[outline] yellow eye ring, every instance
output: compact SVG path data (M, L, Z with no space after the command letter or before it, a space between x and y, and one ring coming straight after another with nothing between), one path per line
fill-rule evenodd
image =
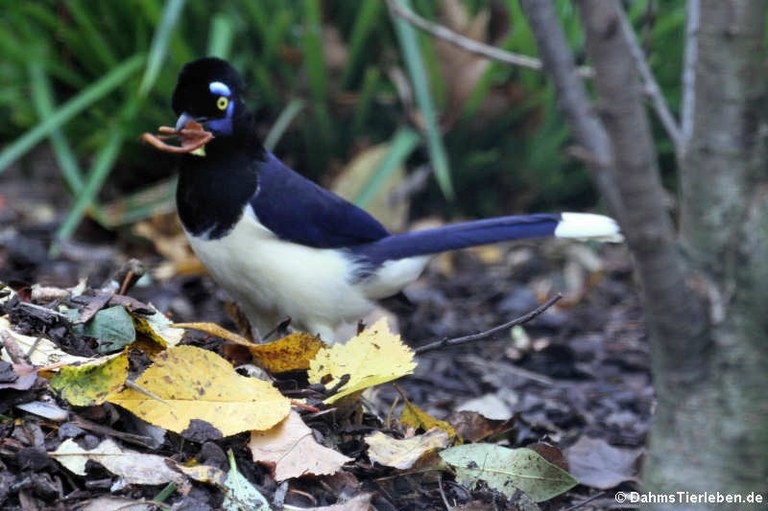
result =
M217 100L217 101L216 105L219 110L224 110L228 107L229 103L229 99L224 96L220 96Z

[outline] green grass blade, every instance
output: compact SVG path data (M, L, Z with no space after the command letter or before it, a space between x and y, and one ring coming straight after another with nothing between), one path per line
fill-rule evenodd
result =
M94 218L104 227L110 229L135 223L159 214L170 213L174 211L174 199L177 181L176 176L144 188L136 192L123 196L116 200L99 208L98 215Z
M376 67L370 67L366 69L365 75L354 114L352 125L352 133L358 133L362 131L363 125L368 117L378 87L381 80L381 71Z
M408 22L399 17L392 15L393 21L404 56L407 69L413 83L415 100L424 121L427 138L427 145L437 181L444 195L450 200L455 196L449 170L448 161L430 91L426 68L419 48L416 31ZM409 0L396 0L403 9L412 10Z
M144 55L136 55L123 62L101 79L91 85L66 103L53 114L6 147L0 154L0 173L49 135L53 131L67 122L97 101L125 83L128 78L139 70L144 62Z
M207 48L207 55L214 56L225 59L229 57L233 41L234 33L234 28L232 25L230 17L224 14L218 13L212 19Z
M404 127L399 129L393 137L389 150L380 163L377 169L373 172L370 180L363 188L354 203L363 209L374 199L380 187L385 183L387 179L410 155L415 150L419 143L421 138L418 132L408 127Z
M381 0L363 0L359 5L359 11L354 23L349 45L348 56L341 80L342 87L347 87L358 62L363 55L364 44L379 21L384 4Z
M73 191L79 189L82 185L83 180L81 171L73 150L65 136L59 128L55 128L51 133L50 138L56 159L69 189ZM34 60L28 64L33 103L41 121L55 114L55 109L50 81L41 62Z
M263 146L269 151L273 151L283 134L292 123L304 107L304 101L298 98L294 98L283 110L275 122L264 140Z
M139 96L145 97L154 84L157 77L161 70L168 51L170 40L178 23L179 18L185 4L185 0L169 0L165 3L159 26L155 32L147 60L147 65L139 90Z
M109 174L120 152L124 138L124 132L120 125L120 120L116 120L116 125L111 128L107 139L102 149L98 154L88 175L85 184L78 194L75 203L68 213L57 233L57 240L61 242L69 239L81 221L87 209L91 205Z

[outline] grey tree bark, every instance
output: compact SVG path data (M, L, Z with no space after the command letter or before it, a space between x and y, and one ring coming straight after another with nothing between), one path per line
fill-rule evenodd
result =
M620 220L640 276L651 343L653 372L658 401L643 481L654 492L716 492L745 495L768 490L768 398L768 316L762 310L768 297L768 232L765 137L764 26L767 4L765 0L701 0L699 29L689 41L698 56L693 66L691 128L679 149L681 235L676 234L665 203L641 87L627 40L621 32L621 3L602 0L577 0L586 38L586 50L595 71L596 111L589 111L583 83L575 78L573 59L550 1L520 0L537 39L542 60L557 85L562 109L608 204ZM710 506L656 504L655 509L702 509Z

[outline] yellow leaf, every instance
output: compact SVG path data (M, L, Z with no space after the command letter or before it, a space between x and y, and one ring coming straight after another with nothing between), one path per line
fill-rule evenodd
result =
M272 373L291 371L306 370L310 368L310 362L316 355L320 349L327 345L321 340L310 334L300 332L291 334L276 341L266 344L252 345L248 348L250 352L260 366Z
M403 439L397 439L390 437L379 431L365 437L365 442L369 445L368 454L371 461L387 466L405 470L412 468L422 457L436 449L447 447L450 442L448 433L440 429L434 428L423 434Z
M400 417L400 421L403 425L412 427L415 429L421 429L425 431L435 428L445 431L451 439L456 437L456 431L449 423L435 418L431 416L408 400L404 398L404 408Z
M267 382L239 375L227 361L210 351L190 346L177 346L158 354L153 363L134 383L147 393L130 388L110 397L108 401L123 407L150 423L178 433L188 428L193 418L208 422L226 437L244 431L269 429L287 416L290 410L290 400L284 397Z
M59 392L60 396L74 406L92 406L104 403L108 398L121 390L128 376L128 356L125 352L116 356L104 357L109 360L100 359L91 363L78 366L63 366L50 382L51 387Z
M329 404L368 387L390 381L412 373L416 366L413 351L402 342L399 336L391 333L384 318L344 344L338 344L321 349L311 362L308 375L310 383L322 383L330 388L348 374L349 381L342 386L339 392L324 401Z
M133 319L134 327L136 331L148 337L153 341L163 347L171 347L177 345L182 339L184 332L182 329L174 327L171 322L165 315L158 311L149 316L145 316L138 314L131 314Z
M288 417L279 424L267 431L259 432L255 431L251 433L251 439L248 445L254 461L267 465L272 469L274 478L277 482L306 475L331 475L341 469L344 464L354 460L332 449L323 446L316 442L311 429L306 426L297 412L292 411Z
M172 324L172 327L194 330L203 332L249 348L255 345L255 343L250 341L244 337L230 331L214 323L206 322L194 322L190 323L178 323Z

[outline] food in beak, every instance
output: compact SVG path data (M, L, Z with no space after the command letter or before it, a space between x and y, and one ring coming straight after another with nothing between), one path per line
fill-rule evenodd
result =
M167 152L180 154L195 152L202 148L215 137L212 133L204 130L202 125L194 121L189 121L184 128L177 130L175 128L167 126L161 126L157 129L160 135L156 135L151 133L145 133L141 135L140 139L160 150ZM164 141L175 138L180 138L180 146L168 144Z

